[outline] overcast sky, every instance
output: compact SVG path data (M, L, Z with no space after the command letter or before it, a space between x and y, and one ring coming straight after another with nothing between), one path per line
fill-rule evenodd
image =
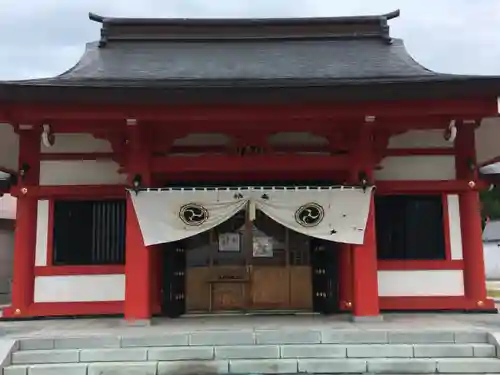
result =
M432 70L450 73L500 75L500 0L294 0L0 0L0 79L20 79L45 77L62 73L76 63L83 51L85 43L99 38L99 25L88 20L88 11L108 16L154 17L289 17L361 15L386 13L401 8L401 18L390 21L392 36L404 39L408 49L415 59Z

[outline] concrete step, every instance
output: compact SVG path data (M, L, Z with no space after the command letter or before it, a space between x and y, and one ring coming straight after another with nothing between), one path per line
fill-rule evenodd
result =
M129 361L165 361L188 360L271 359L330 358L489 358L496 358L496 347L490 344L383 344L361 345L317 344L310 345L255 345L233 346L188 346L136 348L112 348L29 350L14 352L11 360L11 364L39 364L89 362Z
M439 331L326 330L307 329L299 330L255 330L254 331L212 330L189 332L171 332L160 335L143 334L135 336L100 336L20 339L10 357L10 365L4 369L3 375L101 375L122 374L127 375L200 374L271 374L326 373L333 374L348 373L395 374L466 373L471 374L500 373L500 361L497 357L496 340L494 336L482 331Z
M484 331L444 331L430 330L426 331L372 330L350 330L328 329L324 330L308 329L297 330L281 329L272 330L237 330L209 330L189 332L169 332L162 335L143 334L136 336L100 336L22 339L20 341L20 350L59 349L110 348L180 346L210 346L255 345L318 344L436 344L489 343L490 335Z
M4 368L4 375L134 375L209 374L296 374L300 373L331 374L365 373L376 374L429 374L433 373L456 374L500 374L500 360L489 358L475 358L415 359L374 358L370 359L285 359L221 360L193 361L157 361L123 362L83 363L52 364L15 365Z

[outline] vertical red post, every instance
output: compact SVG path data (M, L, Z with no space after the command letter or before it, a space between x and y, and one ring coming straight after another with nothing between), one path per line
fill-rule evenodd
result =
M374 200L372 194L370 205L370 209L365 232L364 243L361 245L352 245L352 290L353 316L355 320L376 319L380 318L378 289L377 262L377 253L375 229Z
M12 290L12 303L11 308L5 315L25 316L29 316L29 308L34 300L34 270L37 224L37 210L38 202L36 197L30 196L30 188L38 186L39 182L40 160L40 132L34 129L27 129L25 130L19 130L19 171L24 168L26 173L22 179L20 176L18 184L21 192L17 198L16 223L14 242L14 258Z
M152 316L152 274L153 261L152 251L145 246L136 213L130 195L127 195L126 248L126 259L125 272L126 276L124 316L127 321L132 323L147 324ZM137 124L136 120L127 120L128 134L128 184L132 187L135 176L140 176L142 186L150 186L152 180L149 165L150 158L149 141L144 127Z
M378 269L376 235L375 226L375 216L374 193L371 192L369 213L368 215L363 244L351 246L352 284L352 312L354 320L377 320L381 319L380 315L378 289ZM373 140L372 123L362 123L353 151L354 165L351 171L350 176L350 183L360 183L360 174L363 174L369 184L373 181L374 155L374 149L375 145Z
M351 249L351 245L347 244L340 244L338 249L339 253L339 290L340 310L351 310L352 302L352 284Z
M494 308L494 304L492 300L487 300L486 283L482 235L479 193L472 186L470 190L459 194L459 209L461 220L461 230L464 268L463 272L464 288L464 294L471 307L475 309L489 309ZM476 164L475 137L475 125L471 124L460 124L455 142L456 156L456 164L457 178L463 180L476 182L478 175Z

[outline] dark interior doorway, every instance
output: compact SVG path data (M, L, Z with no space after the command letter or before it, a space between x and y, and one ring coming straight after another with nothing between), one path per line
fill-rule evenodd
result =
M338 244L334 242L311 238L311 271L313 295L313 311L325 314L332 314L340 311L339 300L340 296L339 291L339 248Z
M174 243L165 243L162 252L162 272L161 309L162 315L173 318L178 317L186 312L186 295L185 288L186 266L186 251L179 241Z

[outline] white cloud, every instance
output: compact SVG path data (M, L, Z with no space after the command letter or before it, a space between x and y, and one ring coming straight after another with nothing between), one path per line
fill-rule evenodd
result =
M0 0L0 79L21 79L56 75L70 68L82 54L85 43L99 38L99 25L89 21L87 15L89 11L108 16L153 17L278 17L334 16L386 13L401 7L401 18L391 21L392 34L405 40L407 47L416 60L434 70L452 73L477 74L500 74L500 34L497 29L500 22L500 0L441 0L429 1L407 0L379 0L375 1L353 0L346 2L327 0L174 0L167 1L159 0L74 0L70 1L48 0Z

